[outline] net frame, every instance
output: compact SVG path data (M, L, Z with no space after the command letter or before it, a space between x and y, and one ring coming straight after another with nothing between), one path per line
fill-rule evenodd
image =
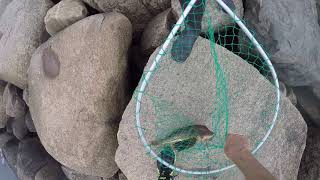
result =
M176 171L184 174L197 175L207 175L219 173L235 167L235 164L224 167L219 169L206 171L198 171L186 170L175 166L168 163L161 158L152 150L145 137L141 125L140 119L141 101L144 91L147 86L148 82L157 66L159 62L173 38L177 33L180 27L179 24L182 24L196 2L198 0L191 0L185 9L170 33L168 37L162 46L160 50L141 83L142 83L138 92L137 96L135 116L136 122L136 126L140 140L149 154L155 159L164 165ZM276 123L279 112L280 106L280 91L278 77L272 64L268 56L261 46L249 30L235 13L221 0L215 0L227 13L237 24L246 35L256 48L263 59L267 64L269 69L270 69L276 91L276 102L275 113L273 117L272 123L270 127L261 141L252 152L254 154L261 148L270 135Z

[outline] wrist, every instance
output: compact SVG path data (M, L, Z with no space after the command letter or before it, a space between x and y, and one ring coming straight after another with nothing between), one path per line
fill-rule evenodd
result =
M247 149L242 149L238 151L229 155L228 158L233 161L240 161L245 159L251 155L251 152Z

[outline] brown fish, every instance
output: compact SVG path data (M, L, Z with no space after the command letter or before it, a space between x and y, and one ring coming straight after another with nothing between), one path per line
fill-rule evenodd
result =
M151 145L158 146L169 145L173 146L174 149L183 150L191 147L198 141L206 141L212 139L213 135L215 134L206 127L207 126L199 125L192 125L182 128L178 129L165 138L157 141L153 141L152 140Z

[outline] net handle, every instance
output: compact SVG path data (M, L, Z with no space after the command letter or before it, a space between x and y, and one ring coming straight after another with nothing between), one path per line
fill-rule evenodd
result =
M185 9L183 13L178 20L176 24L170 33L168 37L162 46L158 54L152 64L144 79L143 80L137 95L136 112L136 126L140 139L147 151L149 153L158 161L168 167L178 172L186 174L199 175L206 175L210 174L219 173L228 169L235 167L234 164L220 169L208 171L197 171L185 170L174 166L168 163L161 158L152 150L150 146L147 142L144 136L143 129L141 126L140 118L141 102L142 96L145 89L149 80L159 61L165 52L169 44L176 34L180 27L179 25L183 22L189 13L193 6L197 0L191 0L187 7ZM275 113L272 122L272 124L266 134L262 140L252 152L253 154L257 152L265 142L271 133L275 125L279 111L280 105L280 94L279 83L277 75L273 66L270 60L265 52L257 41L248 29L231 9L221 0L215 0L235 21L253 43L258 50L261 55L266 62L271 71L273 79L275 83L277 96L276 97L276 104Z

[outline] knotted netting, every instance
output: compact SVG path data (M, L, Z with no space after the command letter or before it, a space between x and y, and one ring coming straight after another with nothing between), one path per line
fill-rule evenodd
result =
M141 141L150 157L154 158L159 171L165 170L165 175L171 175L175 172L196 175L204 175L220 173L234 166L224 153L224 147L228 133L237 133L246 135L250 140L253 153L259 150L270 134L275 124L279 106L279 87L277 77L271 64L261 45L257 43L250 32L246 28L243 21L238 18L237 14L242 14L236 0L180 0L181 8L180 18L165 41L151 56L135 92L136 110L136 125Z

